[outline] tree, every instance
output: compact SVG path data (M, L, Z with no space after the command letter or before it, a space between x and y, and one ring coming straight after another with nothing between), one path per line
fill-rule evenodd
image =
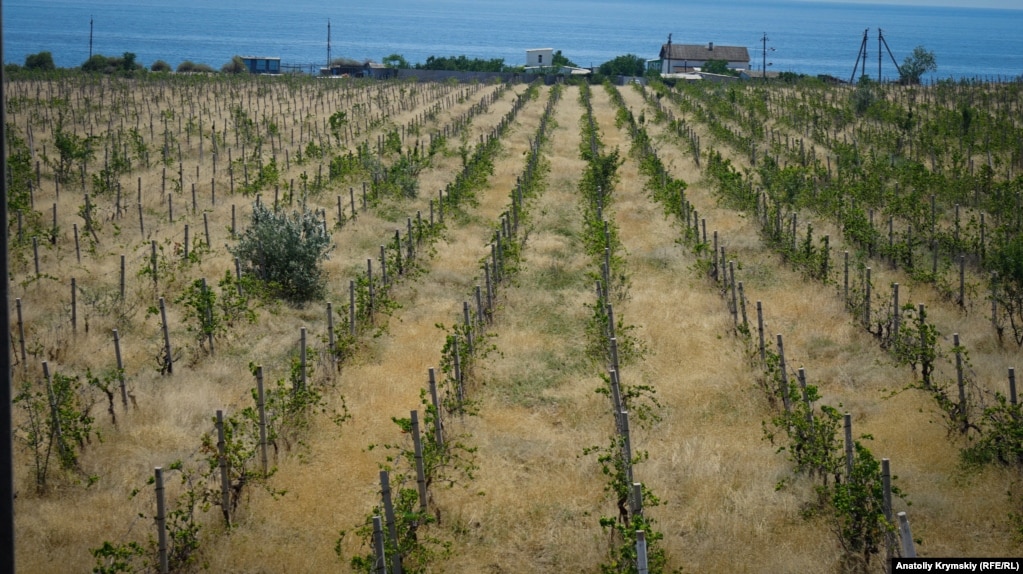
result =
M599 73L606 76L614 76L618 75L627 76L644 76L646 63L644 59L634 54L626 54L613 59L600 65L599 69Z
M169 72L173 70L170 64L163 60L156 60L151 66L151 71L156 72Z
M410 69L410 64L401 54L394 53L383 58L382 62L386 67L401 69Z
M481 72L500 72L505 71L504 58L497 58L486 60L478 58L470 59L463 55L458 56L446 57L429 56L425 63L419 63L414 66L418 69L433 70L466 71Z
M90 57L87 61L82 64L81 69L87 72L98 72L106 74L112 74L119 73L125 75L130 75L139 70L144 70L144 67L136 62L136 54L129 52L124 52L121 57L107 56L96 54Z
M249 70L241 56L235 55L229 62L224 64L221 68L221 72L233 74L239 74L248 73Z
M922 45L915 47L910 56L907 56L900 69L900 83L904 84L913 85L919 84L922 76L926 73L936 71L937 67L935 56L933 52L926 50Z
M87 72L106 72L109 66L109 58L100 54L95 54L82 64L81 69Z
M557 67L573 67L575 68L580 67L578 65L563 55L561 50L557 50L553 55L552 60L552 66Z
M726 60L712 60L705 61L705 63L702 67L702 71L706 73L736 76L739 74L734 70L730 69Z
M50 71L55 70L55 66L51 52L47 51L43 51L36 54L31 54L26 56L24 68L27 70Z

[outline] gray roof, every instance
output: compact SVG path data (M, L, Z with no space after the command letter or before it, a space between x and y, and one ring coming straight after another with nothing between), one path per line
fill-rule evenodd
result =
M662 45L659 58L663 59L701 61L712 60L723 60L731 62L750 62L750 57L747 47L731 46L720 46L709 43L707 44L672 44L670 54L668 52L669 44Z

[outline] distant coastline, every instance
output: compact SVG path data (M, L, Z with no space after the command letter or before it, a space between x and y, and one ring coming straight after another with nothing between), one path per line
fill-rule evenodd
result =
M852 72L864 30L869 29L867 74L878 75L877 28L881 28L898 62L920 44L937 53L938 70L928 80L970 77L1010 79L1023 73L1023 10L898 6L785 0L772 2L734 1L727 10L716 6L684 6L652 0L629 3L585 3L577 0L474 3L467 0L379 0L371 5L343 7L316 0L297 0L280 6L266 1L243 2L228 0L215 6L193 0L141 4L116 0L76 3L69 0L13 0L4 4L4 62L22 64L26 55L50 50L58 67L77 67L89 58L91 20L93 53L115 56L131 51L147 67L159 59L176 66L185 59L218 68L236 55L276 56L283 62L313 68L327 63L327 22L331 22L331 55L378 62L395 53L415 64L432 55L504 59L509 65L522 65L528 48L553 47L584 68L598 65L625 53L653 60L670 32L679 42L748 46L756 72L765 64L769 71L832 75L847 79ZM887 53L881 56L881 77L891 79L898 74Z

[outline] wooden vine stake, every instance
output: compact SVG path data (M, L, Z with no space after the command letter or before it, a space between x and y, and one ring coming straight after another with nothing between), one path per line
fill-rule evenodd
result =
M392 497L392 493L389 482L389 476L387 470L381 470L379 474L381 487L381 494L384 510L387 533L393 548L398 549L398 541L396 521ZM392 568L392 574L400 574L403 572L400 552L395 552L391 558Z
M201 286L203 297L206 302L206 307L205 312L206 318L206 324L212 326L213 324L213 307L212 305L206 278L204 277L201 281ZM214 333L212 327L206 332L210 355L214 355Z
M223 420L223 410L216 410L216 419L218 462L220 472L221 486L221 504L226 526L231 528L230 507L230 481L228 463L226 452L226 444Z
M126 262L125 255L121 253L120 258L120 267L119 290L119 296L121 301L125 301L125 291L126 275Z
M356 296L355 281L350 279L349 286L349 334L354 337L356 333L356 305L355 307Z
M791 412L791 407L789 393L789 385L785 355L784 353L783 338L782 334L776 334L779 358L780 384L781 386L780 391L785 411L787 413Z
M259 420L259 443L261 467L264 477L268 475L267 431L265 407L264 380L262 365L258 365L255 370L255 374L257 385L257 408Z
M121 350L120 343L119 333L117 329L113 329L113 335L115 351L116 366L118 374L121 397L123 405L127 411L128 403Z
M963 418L962 422L966 424L966 394L962 354L962 350L960 343L959 333L953 333L953 343L955 354L955 360L957 376L957 381L959 404L959 416Z
M164 363L162 371L166 374L173 374L173 359L168 327L167 320L165 300L162 296L159 299L159 307L161 318L164 341Z
M765 333L762 302L758 300L756 304L758 326L759 346L759 351L761 363L766 363Z
M418 411L414 410L410 412L412 436L414 447L414 456L416 469L420 508L420 512L425 512L427 508L427 489L424 463L424 459L418 415Z
M157 248L156 240L151 240L151 258L150 263L154 288L155 292L158 288L158 271Z
M157 507L155 521L157 530L158 546L158 554L159 570L161 574L165 574L169 573L167 536L166 525L166 515L165 492L162 467L154 467L155 490Z
M882 484L883 492L883 512L886 522L890 525L894 525L894 518L892 514L892 500L891 479L890 460L887 458L882 458L881 463ZM894 544L894 539L892 531L886 531L885 536L886 563L893 556Z
M1008 369L1009 391L1009 395L1010 403L1013 407L1017 405L1017 398L1016 379L1015 370L1012 366Z
M438 395L437 386L434 367L428 368L428 385L431 398L432 406L434 410L434 421L435 441L438 447L443 447L444 442L443 433L443 424L441 418L441 410Z
M53 390L51 376L47 362L43 360L42 365L46 387L48 400L51 411L51 415L53 426L53 432L56 439L62 460L67 460L67 454L65 450L65 442L63 441L61 423L56 397Z
M335 372L339 366L338 357L336 353L336 343L335 339L333 315L332 304L328 301L326 310L328 331L329 356L334 370Z
M306 388L307 384L307 331L305 327L300 327L300 387L303 392Z
M746 299L744 291L744 285L742 281L737 282L738 294L740 308L744 333L748 336L749 332L749 325L747 312Z
M854 460L852 431L851 414L845 413L843 416L843 423L845 444L846 466L846 475L847 481L851 481Z
M23 368L27 370L27 358L24 327L22 306L22 302L21 298L16 298L17 322L19 337L20 354Z
M76 278L72 277L71 280L71 323L73 332L77 332L77 293Z
M731 292L731 309L730 309L733 320L733 328L738 329L738 310L737 287L735 279L734 260L730 260L728 263L728 272L730 276L729 280Z

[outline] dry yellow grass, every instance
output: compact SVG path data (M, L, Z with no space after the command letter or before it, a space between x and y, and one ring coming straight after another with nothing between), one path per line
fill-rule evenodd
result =
M18 453L17 504L18 565L25 572L90 571L90 547L149 537L151 492L129 499L157 466L193 457L216 409L232 413L250 403L248 362L262 363L271 382L284 377L304 326L315 348L325 333L324 305L261 307L257 324L233 331L213 357L194 355L177 306L169 305L172 339L182 354L173 376L160 377L155 358L162 342L158 319L145 313L160 294L171 300L192 277L214 281L234 266L227 249L232 204L243 227L250 199L229 195L225 160L217 165L217 206L209 204L210 140L200 163L196 136L183 148L186 191L199 164L200 214L190 211L190 193L173 193L175 222L168 223L160 166L141 173L146 234L139 233L133 181L124 181L129 212L118 220L104 197L99 245L77 263L70 231L82 190L62 189L59 201L45 180L35 207L57 204L62 233L56 248L43 247L41 267L55 278L31 281L31 253L14 267L13 294L23 299L27 336L34 350L25 375L38 379L43 357L59 372L101 371L113 366L112 328L120 329L130 388L138 406L110 424L100 404L94 410L105 439L86 448L82 467L100 478L94 486L66 485L37 496L24 453ZM596 571L608 545L597 519L613 512L597 462L582 449L607 443L613 424L607 398L596 393L602 368L585 357L583 332L593 294L588 264L578 239L582 214L577 191L580 174L578 90L567 88L555 113L556 128L544 152L551 164L545 192L533 203L521 273L500 292L494 352L478 368L479 415L448 423L479 447L477 478L467 487L432 493L443 520L430 531L453 543L453 555L434 567L445 572ZM771 416L742 343L733 338L725 303L676 239L680 232L647 197L635 161L628 159L610 214L619 226L631 280L630 298L618 310L649 352L621 373L625 381L652 385L663 405L660 422L635 432L634 444L651 455L635 472L665 503L649 511L663 534L670 565L690 571L787 572L835 571L840 555L827 521L802 519L800 509L814 495L802 480L775 491L792 467L762 436L761 422ZM359 526L379 498L378 469L384 454L368 446L403 440L392 420L418 407L428 368L437 366L444 335L435 325L459 322L462 302L481 281L479 263L500 213L505 210L549 92L544 88L509 128L487 189L479 192L479 204L448 229L420 279L398 286L392 296L402 305L379 337L367 339L359 354L336 375L317 363L314 374L334 408L344 396L353 418L340 428L317 417L303 447L279 454L273 486L288 492L277 501L258 488L250 489L231 532L224 532L213 511L206 519L204 558L215 572L310 572L347 570L347 557L367 551L351 533L342 542L344 561L333 553L340 532ZM662 159L691 186L687 193L739 263L749 299L764 301L768 334L783 333L790 365L803 365L828 402L853 412L856 431L874 434L870 448L888 458L913 504L908 510L923 554L995 555L1014 547L1005 527L1004 493L1011 476L991 470L966 479L955 470L956 445L945 438L927 398L913 391L883 398L911 380L908 370L892 366L872 340L857 329L832 291L809 284L764 250L750 221L717 206L695 163L653 124ZM292 164L283 181L315 173L318 161L301 166L293 161L305 138L338 107L354 117L350 138L372 142L441 101L452 103L419 137L455 117L497 87L419 86L414 105L399 107L406 85L372 84L328 90L275 86L264 92L255 80L219 92L222 103L198 87L137 87L158 102L226 128L234 103L276 116ZM347 283L411 215L428 216L429 201L460 169L457 138L420 178L420 197L363 212L334 234L336 246L325 266L335 307L347 303ZM202 211L208 214L213 252L154 289L149 278L136 276L148 259L151 239L171 252L188 222L192 237L203 237ZM934 300L935 318L969 333L977 378L994 377L1014 359L996 350L976 313L959 318ZM121 253L128 259L128 313L124 320L80 300L78 333L68 327L69 279L75 276L82 291L108 295L115 289ZM593 89L596 118L607 146L628 152L628 135L614 127L614 109L601 88ZM469 144L494 128L525 87L515 86L470 125ZM310 200L334 222L338 194L347 208L352 181ZM905 300L933 301L925 288L913 287ZM638 93L622 88L630 108L643 109ZM98 117L92 129L106 129L107 119ZM186 110L189 97L205 112Z
M661 157L690 183L687 195L708 221L708 229L727 229L721 242L740 265L739 280L746 280L746 293L751 301L763 300L767 334L783 333L789 366L805 365L810 382L819 386L826 402L840 404L853 415L855 433L870 433L876 438L867 444L877 456L891 458L893 470L913 505L907 509L915 534L924 541L918 549L922 555L1002 555L1018 547L1011 537L1004 506L1009 477L1002 471L989 469L967 479L958 467L958 443L946 434L930 398L918 391L906 391L890 399L887 394L912 382L908 369L894 366L876 343L853 323L833 290L812 284L787 269L759 244L754 227L746 220L716 206L712 193L676 144L661 146ZM1011 354L988 345L980 354L970 348L977 379L984 381L1004 381L1005 367L1014 360ZM637 110L644 104L633 90L622 89L627 102ZM932 298L927 300L939 322L949 313ZM960 323L972 323L980 341L990 337L974 317ZM818 233L827 233L827 224L814 221ZM911 301L917 299L926 288L913 290ZM888 270L883 270L879 283L888 279ZM652 134L661 134L659 127L650 127ZM841 236L832 229L832 238Z

